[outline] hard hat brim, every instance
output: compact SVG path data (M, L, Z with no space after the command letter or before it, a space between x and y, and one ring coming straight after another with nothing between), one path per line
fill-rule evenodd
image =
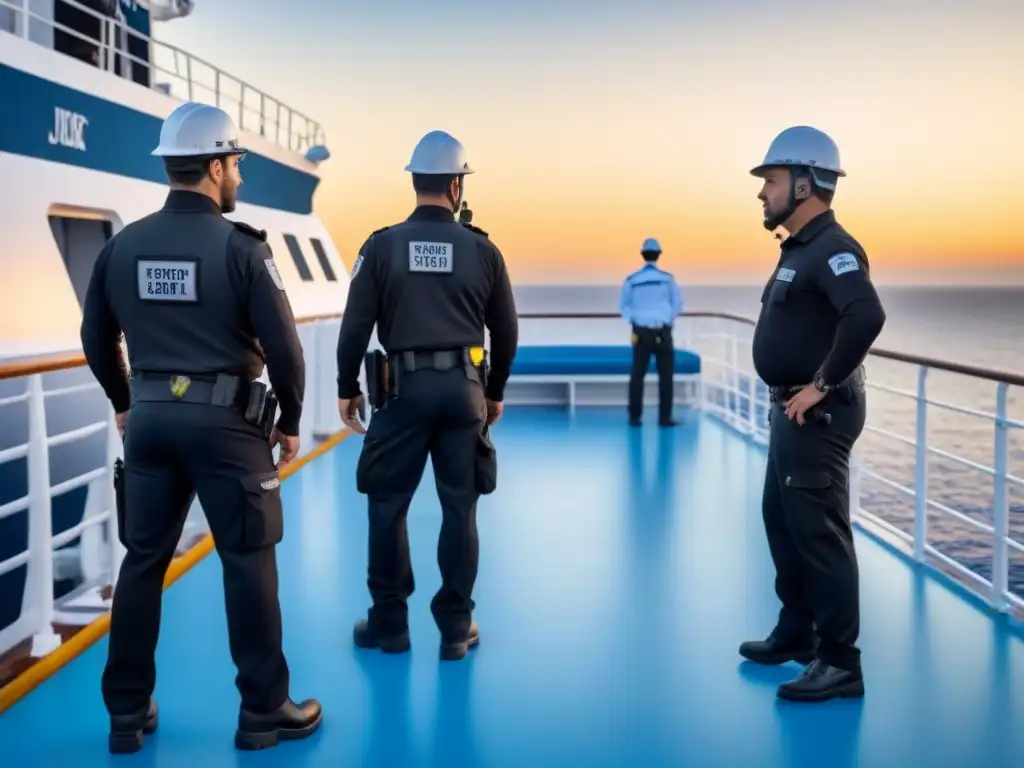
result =
M240 147L234 147L226 149L218 149L208 152L199 152L189 149L179 149L158 147L151 152L151 156L170 157L195 157L218 156L241 155L247 154L250 150Z
M411 164L405 166L405 171L419 175L442 175L446 176L450 175L454 176L465 175L475 174L475 170L467 166L457 170L444 171L430 170L421 170Z
M814 168L837 174L840 177L846 177L846 173L841 169L830 168L818 165L812 165L807 163L791 162L772 162L759 165L750 170L750 175L763 178L766 171L773 168L796 167L803 167Z

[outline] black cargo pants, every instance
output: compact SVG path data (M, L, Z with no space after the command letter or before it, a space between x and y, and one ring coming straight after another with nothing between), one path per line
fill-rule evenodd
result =
M243 708L258 713L269 713L280 707L288 696L289 672L282 650L282 632L275 545L282 540L283 526L280 480L267 439L237 411L223 407L185 403L141 402L131 409L125 443L125 511L119 523L120 538L127 551L114 594L107 663L102 678L103 697L110 714L132 714L145 711L155 684L154 654L159 631L163 582L191 504L197 492L209 524L222 565L230 648Z
M770 440L762 506L764 524L776 574L775 587L782 606L774 633L780 640L804 645L813 640L815 630L820 641L819 657L830 665L859 671L860 653L856 646L859 633L859 573L849 510L849 461L852 448L863 429L866 416L866 401L863 382L834 391L805 416L805 426L786 418L782 402L773 404L770 409Z
M463 365L442 371L427 368L401 373L397 393L371 418L357 467L357 488L368 496L369 531L367 584L373 603L367 620L377 634L392 635L408 630L407 601L416 588L408 549L407 512L430 455L443 516L436 554L443 584L431 601L431 611L444 640L460 641L469 629L475 604L471 597L478 571L479 550L476 511L480 494L475 479L477 448L487 417L482 386L468 378Z
M644 381L651 354L655 355L659 387L659 421L664 423L672 420L674 389L674 346L671 325L660 328L648 328L633 326L633 358L628 391L628 411L630 419L636 421L642 418Z

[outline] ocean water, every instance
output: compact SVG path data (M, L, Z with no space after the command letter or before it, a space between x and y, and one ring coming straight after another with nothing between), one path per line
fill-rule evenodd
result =
M1024 375L1024 288L900 287L879 288L888 319L876 347ZM929 544L984 577L992 578L993 535L940 509L935 503L952 509L972 520L992 526L993 475L933 453L928 456ZM929 446L991 468L995 462L995 432L993 420L929 405L927 417ZM617 312L618 286L520 286L515 290L519 312ZM866 430L859 443L865 467L905 487L914 488L915 447ZM996 407L996 383L932 369L927 378L928 399L993 414ZM685 311L717 311L757 318L761 286L683 286ZM862 478L861 506L902 530L913 533L914 499L874 478ZM914 399L871 388L869 392L868 423L913 440L916 427L916 404ZM865 365L869 381L915 393L918 367L870 356ZM1011 539L1024 544L1024 483L1008 483ZM1009 474L1024 479L1024 429L1009 430ZM1024 598L1024 552L1010 548L1010 583L1012 591ZM1024 395L1019 388L1009 387L1008 417L1024 422ZM752 369L747 347L741 365Z

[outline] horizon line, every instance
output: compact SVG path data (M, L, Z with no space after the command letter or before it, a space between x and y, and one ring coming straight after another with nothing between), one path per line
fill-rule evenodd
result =
M873 281L878 288L894 288L916 290L954 290L975 289L1017 291L1024 290L1024 284L988 283L971 283L965 284L943 283L910 283L879 281ZM564 282L535 282L513 283L513 289L522 288L538 289L573 288L621 288L622 282L594 282L586 283ZM706 282L698 280L679 281L680 287L695 286L706 288L738 288L753 287L760 288L764 286L765 280L721 282Z

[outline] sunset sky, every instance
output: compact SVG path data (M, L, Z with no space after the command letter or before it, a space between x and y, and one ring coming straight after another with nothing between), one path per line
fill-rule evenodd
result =
M157 25L154 35L218 65L323 123L333 158L325 164L316 206L348 265L369 231L407 216L413 200L405 165L418 138L438 127L461 139L477 174L468 178L467 197L476 219L505 253L514 282L617 282L637 265L639 244L650 235L662 240L665 266L689 282L762 282L774 263L778 247L760 223L759 182L748 174L777 132L791 124L812 124L837 140L848 177L841 181L835 205L840 220L864 243L879 281L931 283L941 281L1024 283L1024 43L1024 3L1020 0L818 0L631 0L612 4L598 0L392 0L370 3L335 0L199 0L191 17Z

